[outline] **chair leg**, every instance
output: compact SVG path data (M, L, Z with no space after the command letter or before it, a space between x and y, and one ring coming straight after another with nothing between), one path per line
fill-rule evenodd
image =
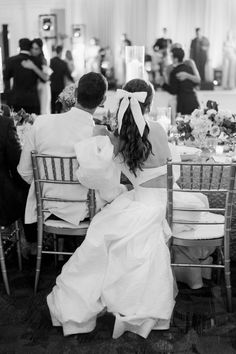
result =
M4 283L7 294L10 295L10 290L8 280L6 269L5 260L4 252L2 244L2 239L1 230L0 232L0 258L1 270Z
M64 238L58 238L58 251L61 252L63 251L64 247ZM63 254L59 254L58 259L58 260L63 261L64 259L64 258Z
M56 234L53 234L53 238L54 252L58 251L57 250L57 238ZM58 263L58 256L56 253L54 256L54 261L56 267Z
M230 260L225 260L225 266L224 270L225 278L226 289L227 301L227 308L228 312L232 312L232 293L231 284L230 273L231 275L230 268Z
M21 238L18 221L16 221L15 224L16 241L17 250L18 262L19 270L22 271L22 264L21 247Z
M35 281L34 292L36 293L37 291L39 279L41 267L42 250L43 232L43 223L41 222L40 221L38 217L38 227L37 234L38 232L37 250L37 255L36 268Z
M219 246L218 248L217 246L217 263L218 265L222 265L222 251ZM217 285L221 284L220 283L221 277L221 270L223 269L219 268L215 271L217 271L217 279L216 277Z

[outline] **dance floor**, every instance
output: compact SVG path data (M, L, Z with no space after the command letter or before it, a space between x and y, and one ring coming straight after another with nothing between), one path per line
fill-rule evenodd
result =
M210 100L216 101L219 105L219 109L225 110L225 109L229 110L233 113L236 113L236 90L223 90L219 88L214 89L216 90L210 91L197 91L197 95L201 106L205 106L206 102ZM171 97L169 93L161 91L156 91L153 104L153 110L156 107L166 107ZM114 98L115 95L113 91L109 91L107 96L107 100L105 103L105 107L112 109L110 110L115 110L116 101Z
M88 334L75 335L67 337L63 337L61 329L57 327L52 327L45 299L46 295L50 292L60 268L55 268L52 257L44 256L39 291L37 295L33 295L34 265L25 261L23 273L18 272L13 258L8 260L10 284L12 292L10 297L5 294L3 285L0 278L0 354L39 354L43 353L54 354L76 354L153 354L157 353L168 354L230 354L236 353L236 261L232 265L233 303L234 313L228 315L225 309L225 300L223 282L220 287L213 281L206 283L204 288L197 290L190 290L183 285L179 284L179 290L170 331L152 331L147 340L128 332L116 340L111 338L114 319L112 315L107 314L99 318L96 329Z

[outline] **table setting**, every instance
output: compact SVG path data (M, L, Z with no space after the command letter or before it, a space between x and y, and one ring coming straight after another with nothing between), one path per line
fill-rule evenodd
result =
M205 109L195 109L191 115L185 116L178 116L174 125L170 126L168 134L170 142L178 146L181 152L181 157L183 161L191 160L195 161L200 159L208 161L211 160L220 163L227 163L231 162L236 154L235 148L236 142L236 116L229 111L224 110L219 110L216 102L212 101L208 101Z

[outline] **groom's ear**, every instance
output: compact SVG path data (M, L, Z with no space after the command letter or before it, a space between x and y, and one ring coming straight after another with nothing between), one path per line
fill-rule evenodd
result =
M102 100L100 104L99 103L99 107L103 107L104 102L106 101L106 95L104 95Z

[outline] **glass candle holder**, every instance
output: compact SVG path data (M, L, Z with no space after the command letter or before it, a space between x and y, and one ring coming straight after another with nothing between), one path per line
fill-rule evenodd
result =
M217 145L215 149L217 155L222 155L224 150L224 147L221 145Z
M144 56L145 50L144 46L126 46L125 51L126 71L126 82L130 80L140 78L138 79L143 79L144 77Z

